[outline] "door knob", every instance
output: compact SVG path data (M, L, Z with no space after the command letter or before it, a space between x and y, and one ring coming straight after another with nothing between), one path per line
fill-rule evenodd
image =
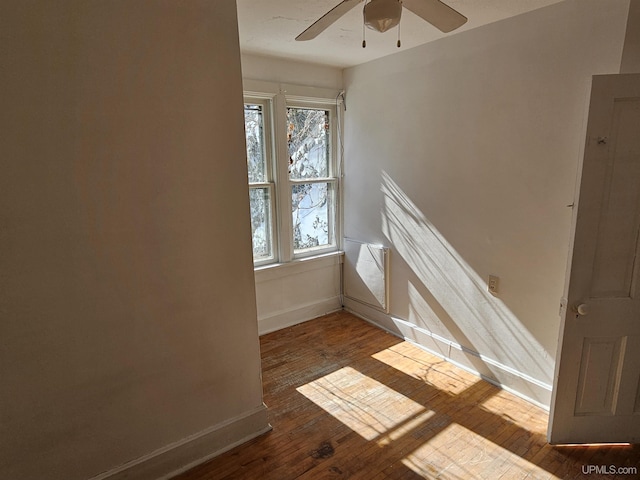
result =
M589 305L587 304L578 304L574 309L579 315L583 316L588 314L589 312Z

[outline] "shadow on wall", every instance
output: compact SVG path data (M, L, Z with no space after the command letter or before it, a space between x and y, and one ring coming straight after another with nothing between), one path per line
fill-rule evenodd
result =
M509 384L507 377L516 377L542 389L550 391L554 365L552 360L541 345L502 301L487 292L485 282L453 248L387 173L383 171L381 186L383 196L382 219L382 231L412 272L407 284L409 303L409 323L418 328L412 330L432 338L442 356L456 360L456 355L464 357L464 364L470 365L483 375L497 382ZM414 338L420 345L425 343L418 338Z

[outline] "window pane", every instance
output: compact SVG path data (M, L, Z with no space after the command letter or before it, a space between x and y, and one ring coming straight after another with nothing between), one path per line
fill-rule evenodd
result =
M298 179L328 177L329 173L330 143L329 138L330 127L329 122L329 111L322 109L298 108L287 108L288 142L290 161L289 169L290 179Z
M265 142L264 141L264 125L263 108L261 105L249 104L245 104L244 109L248 170L248 178L249 182L267 182L266 173Z
M331 221L332 195L333 190L330 183L313 183L311 184L297 184L292 186L292 205L294 250L298 250L329 245L333 244L333 237Z
M271 258L273 255L271 241L272 236L271 231L271 213L270 188L250 188L250 201L253 253L254 261Z

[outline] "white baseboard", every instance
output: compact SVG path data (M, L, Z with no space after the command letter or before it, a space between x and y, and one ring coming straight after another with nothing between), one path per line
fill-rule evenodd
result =
M463 346L404 320L389 315L350 299L344 298L344 307L348 311L368 322L412 343L430 353L448 361L457 366L523 399L548 411L550 403L552 386L515 369L485 356L480 353Z
M258 316L258 324L259 336L307 321L329 313L331 313L342 309L342 300L340 296L336 296L324 300L300 306L284 311L280 311L265 317Z
M91 480L166 480L209 460L239 445L271 430L267 417L266 407L264 404L259 407L157 450L151 453L91 478Z

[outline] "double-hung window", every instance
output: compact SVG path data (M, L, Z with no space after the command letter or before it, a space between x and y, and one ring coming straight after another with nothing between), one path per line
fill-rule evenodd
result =
M336 164L337 138L335 102L287 97L281 94L275 94L269 99L245 97L245 123L254 261L255 265L289 261L294 259L338 250L338 178Z
M258 264L272 262L276 256L274 246L274 191L271 144L269 132L270 128L269 101L257 100L245 103L244 112L250 203L253 251L254 263Z
M335 212L337 179L333 176L332 127L332 112L328 108L292 105L287 107L287 140L289 159L288 174L291 194L292 232L294 256L334 247L336 243L335 234Z

